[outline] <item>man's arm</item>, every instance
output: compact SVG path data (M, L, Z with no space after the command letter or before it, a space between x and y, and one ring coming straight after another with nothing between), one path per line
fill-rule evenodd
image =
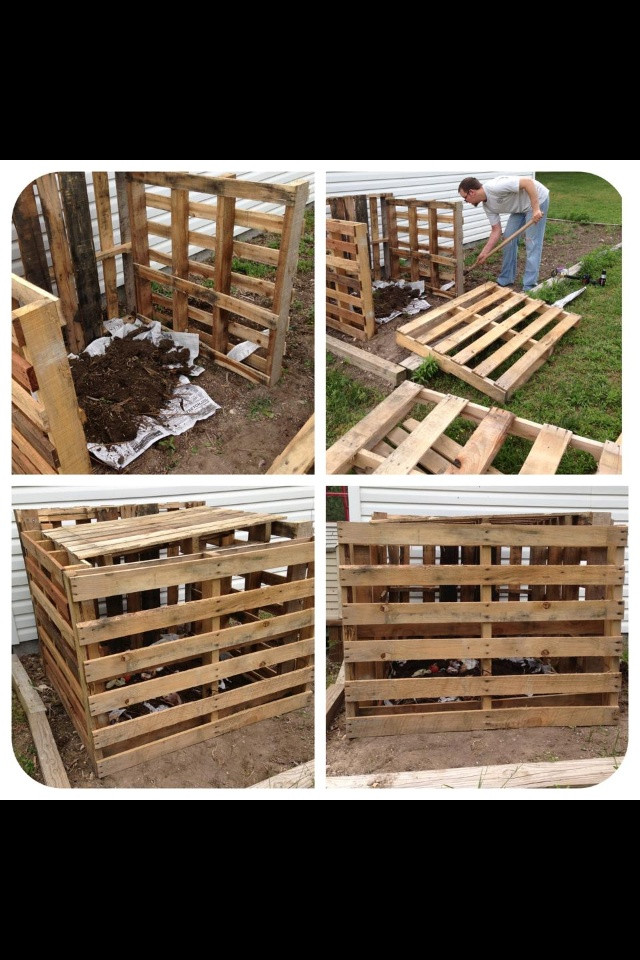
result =
M543 218L543 214L540 208L537 192L534 181L530 178L520 178L519 183L519 188L526 191L530 199L532 210L532 218L535 224Z
M475 261L474 266L483 264L486 260L493 249L497 244L502 234L500 222L492 226L490 235L487 242Z

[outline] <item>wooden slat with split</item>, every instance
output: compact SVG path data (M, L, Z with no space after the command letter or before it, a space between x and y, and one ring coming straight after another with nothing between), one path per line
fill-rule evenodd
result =
M462 398L447 396L427 416L417 428L413 431L409 435L397 449L387 457L382 465L375 470L375 474L400 474L405 473L417 463L425 452L461 412L467 401Z
M537 438L521 469L519 474L552 474L556 472L562 458L570 442L572 435L571 431L545 424Z
M501 447L508 434L509 428L514 418L513 413L497 408L492 408L466 443L458 457L459 463L445 470L446 474L457 472L466 474L477 473L483 473L490 464Z
M363 639L344 641L345 662L352 662L390 659L390 647L394 658L409 660L437 659L533 657L606 656L618 656L623 648L623 637L619 634L611 637L595 636L563 637L543 636L527 636L479 638L458 637L450 639L427 638L405 639L401 638Z

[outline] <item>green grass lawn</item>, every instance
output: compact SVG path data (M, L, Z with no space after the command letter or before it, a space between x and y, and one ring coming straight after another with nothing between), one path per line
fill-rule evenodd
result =
M550 189L550 204L548 217L586 222L607 223L621 223L621 197L617 190L606 180L593 174L574 172L536 172L536 178Z
M553 354L522 388L513 395L506 406L515 415L541 423L548 423L566 428L576 434L600 441L617 439L621 428L621 251L602 250L585 257L592 276L599 276L603 265L608 270L606 287L590 286L567 310L582 314L580 324L561 339ZM382 394L352 382L345 373L345 366L328 354L327 367L327 441L330 446L382 399ZM424 384L433 389L465 397L489 407L493 401L454 376L439 371ZM515 437L508 437L493 465L505 473L517 473L530 449L531 443ZM569 448L562 459L558 474L594 473L597 464L589 454ZM459 443L464 444L475 426L459 418L446 433ZM576 287L564 281L552 292L552 300L564 295L563 282L570 290ZM414 416L422 420L428 411L423 406ZM548 300L548 290L540 297Z

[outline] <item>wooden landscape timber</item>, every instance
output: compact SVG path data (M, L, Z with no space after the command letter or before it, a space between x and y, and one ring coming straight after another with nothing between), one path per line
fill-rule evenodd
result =
M550 356L559 340L581 320L580 316L500 286L494 282L487 282L458 297L452 302L418 315L396 330L396 342L423 358L434 357L442 370L459 378L499 402L505 403Z
M99 171L92 176L101 249L95 249L84 173L47 174L26 187L14 207L14 220L26 279L51 290L51 281L44 251L44 235L36 200L40 203L61 309L67 324L68 349L77 352L102 333L101 320L133 314L148 320L155 319L177 331L198 332L202 348L220 365L258 384L274 385L280 376L288 327L292 288L309 187L306 181L278 184L238 180L231 174L216 177L176 173L116 173L115 198L111 198L108 174ZM234 239L239 230L271 231L279 237L278 250ZM247 276L233 269L234 258L263 264L273 269L271 279ZM283 214L257 212L237 207L237 200L267 201L286 207ZM240 361L226 356L235 345L248 340L258 349ZM189 259L190 244L212 251L214 265ZM166 254L149 247L149 235L171 239L172 253ZM170 212L170 226L148 219L147 207ZM116 284L118 258L122 258L124 289L119 293ZM210 227L190 230L189 218L209 220ZM166 187L170 192L169 197L147 192L146 186ZM205 201L190 202L190 191L210 195ZM208 282L207 287L193 281L193 276ZM103 305L100 289L101 278L105 292Z
M314 785L315 774L314 769L314 761L312 760L288 770L283 771L258 783L252 785L247 789L303 789L312 788Z
M326 789L359 789L363 788L412 789L417 788L448 789L496 789L535 788L542 789L562 787L582 788L597 785L612 776L618 768L621 761L614 757L580 760L565 760L553 762L526 762L514 764L492 765L474 767L400 772L382 772L362 775L326 777Z
M85 474L91 472L83 425L83 414L78 405L62 331L64 323L57 297L12 274L12 467L14 473L37 474Z
M315 416L312 415L289 443L282 453L278 455L266 472L268 474L289 474L300 475L313 472L314 460L314 444L315 436L314 432Z
M340 220L327 220L326 229L326 325L331 328L361 340L368 340L376 334L371 273L367 243L367 230L365 224Z
M70 784L48 721L46 707L33 687L25 670L17 656L12 654L12 682L13 688L25 712L37 754L41 772L46 786L60 788L69 788Z
M429 518L398 521L379 516L371 523L338 522L339 568L344 633L346 728L348 737L393 735L404 733L544 726L616 724L619 712L621 636L626 525L612 524L609 514L562 515L482 518L482 522ZM533 657L546 666L539 672L520 672L505 661ZM416 669L406 676L398 676L393 664L413 660ZM471 660L471 673L442 665Z
M332 219L357 221L366 225L370 261L373 279L391 281L402 279L413 281L424 280L426 290L447 298L459 296L464 292L464 263L462 202L458 200L434 200L394 197L392 193L328 197ZM449 283L453 285L446 290L441 289Z
M407 378L407 370L400 365L358 348L351 344L327 335L326 340L326 349L336 357L346 360L356 367L381 378L395 387Z
M310 523L289 523L281 517L189 502L23 510L15 510L46 673L71 719L100 777L241 727L309 705L312 697L313 649L313 542Z
M498 407L489 408L456 396L443 394L410 381L405 381L357 424L331 446L326 454L327 474L357 473L409 475L434 474L500 473L493 463L508 436L519 437L531 442L531 447L519 471L521 475L556 474L566 449L573 448L589 453L597 464L595 472L601 474L620 474L622 470L622 440L601 442L578 436L569 431L550 424L540 424L518 417ZM465 444L461 445L448 436L446 431L457 416L478 425ZM427 405L430 409L424 420L417 420L412 414L416 405Z

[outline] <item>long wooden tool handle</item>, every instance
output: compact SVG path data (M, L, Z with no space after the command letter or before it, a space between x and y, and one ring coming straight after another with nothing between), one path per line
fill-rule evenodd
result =
M518 236L528 229L534 222L533 218L496 246L490 253L487 258L487 260Z

